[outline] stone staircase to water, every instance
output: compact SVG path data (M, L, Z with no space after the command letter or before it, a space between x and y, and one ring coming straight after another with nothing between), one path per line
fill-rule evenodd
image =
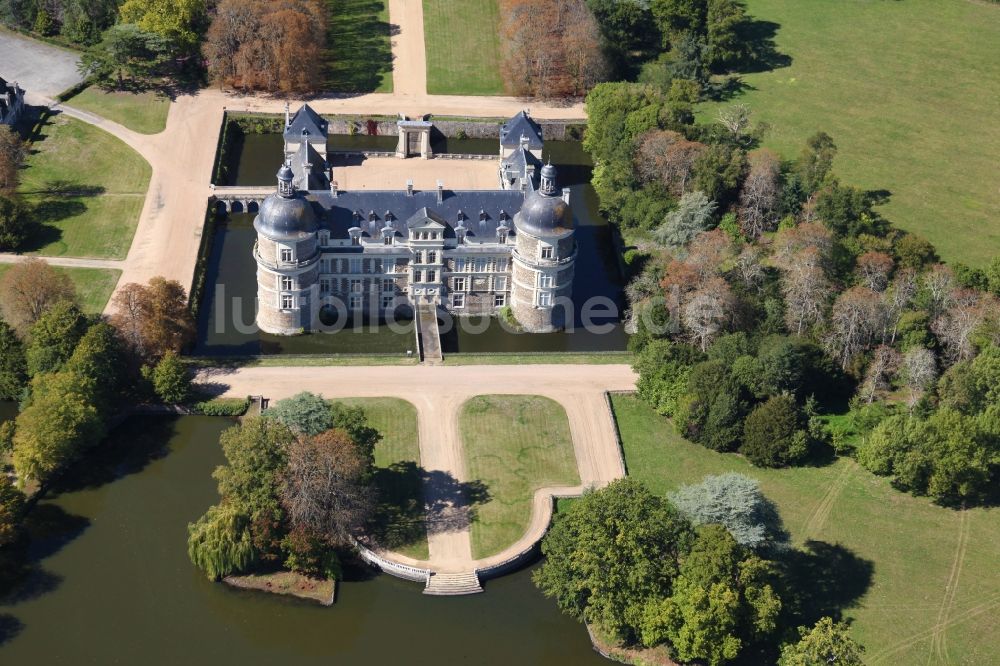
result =
M436 573L431 575L425 587L423 593L428 595L447 596L475 594L483 592L479 579L475 571L457 573Z

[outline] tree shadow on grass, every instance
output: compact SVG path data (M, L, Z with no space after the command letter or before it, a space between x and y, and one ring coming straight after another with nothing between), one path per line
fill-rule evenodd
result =
M761 20L750 18L740 26L739 31L740 42L747 46L747 54L737 68L740 73L755 73L773 70L790 66L792 62L791 57L778 51L775 40L780 24L771 21Z
M777 562L783 584L782 589L783 613L788 621L783 626L811 626L821 617L828 616L841 620L843 611L855 607L871 585L874 572L874 563L857 555L842 545L808 539L801 549L788 549Z
M379 14L384 6L381 2L366 0L327 0L326 4L329 10L329 23L324 70L324 89L329 92L346 93L364 93L376 91L385 79L392 76L392 58L389 36L398 33L398 27L380 19Z
M487 487L480 481L461 482L449 474L438 470L428 471L410 460L375 469L374 483L378 493L378 503L374 517L367 529L368 535L381 547L392 550L419 542L428 535L466 529L475 517L477 507L491 499Z
M24 627L23 623L14 616L6 614L0 614L0 646L4 645L19 634L20 634Z

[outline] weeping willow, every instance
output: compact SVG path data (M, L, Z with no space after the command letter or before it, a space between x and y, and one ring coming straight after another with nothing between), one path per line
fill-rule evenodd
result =
M247 570L257 561L257 553L252 543L249 528L249 518L232 505L222 504L213 506L196 522L188 525L188 554L193 564L206 573L209 579L214 580L230 574Z

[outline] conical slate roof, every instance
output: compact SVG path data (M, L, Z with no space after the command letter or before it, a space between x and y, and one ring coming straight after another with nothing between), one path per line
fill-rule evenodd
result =
M501 126L500 137L501 146L512 147L520 145L522 134L528 141L528 149L539 149L543 147L542 129L525 111L521 111Z

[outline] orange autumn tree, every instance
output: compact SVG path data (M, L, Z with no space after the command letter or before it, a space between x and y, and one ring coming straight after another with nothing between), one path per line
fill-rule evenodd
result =
M583 0L500 0L503 75L508 92L514 95L553 98L583 96L596 84L606 79L609 69L601 44L601 36L596 20Z

